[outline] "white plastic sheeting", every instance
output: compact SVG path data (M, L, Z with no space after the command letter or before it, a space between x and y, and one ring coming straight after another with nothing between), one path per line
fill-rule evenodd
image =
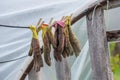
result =
M91 74L90 75L91 71L90 65L91 67L90 61L90 57L88 53L89 46L88 41L87 41L81 52L81 54L76 60L73 65L71 69L72 73L71 71L72 74L70 74L75 76L72 76L72 80L79 80L80 77L80 80L89 80L87 79L91 80L90 77L91 78L90 76ZM77 66L76 67L76 65L77 65ZM78 68L78 66L79 66L79 67ZM88 77L89 77L90 78L88 78Z
M44 19L46 23L50 20L51 17L54 17L55 20L59 20L63 15L68 15L75 11L79 8L81 8L81 10L89 5L95 1L98 1L96 0L58 0L60 1L52 0L8 0L1 0L0 5L0 24L15 25L21 26L36 25L36 24L40 17ZM28 54L28 52L30 44L32 34L30 30L26 29L18 29L4 28L0 28L0 62L3 61L14 59ZM83 18L75 24L73 25L73 29L80 41L81 45L81 46L83 49L80 56L76 59L74 56L69 59L70 60L72 76L72 80L91 80L91 74L90 59L88 49L88 42L86 43L87 40L86 23L85 17ZM0 80L17 80L20 73L22 73L27 60L32 59L29 57L27 57L16 61L5 63L0 63ZM108 21L106 21L108 26L107 29L114 29L118 28L120 29L119 25L118 25L120 17L119 15L120 11L120 7L116 9L106 13L110 13L106 17ZM55 66L54 60L52 57L52 65L53 66L49 67L46 65L42 68L40 72L40 76L42 79L43 80L58 80L56 79ZM40 42L41 40L41 33L40 35ZM108 16L109 16L109 20L108 17Z

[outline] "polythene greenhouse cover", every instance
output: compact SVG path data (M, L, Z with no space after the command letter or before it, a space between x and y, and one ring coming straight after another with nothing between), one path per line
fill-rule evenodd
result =
M50 19L52 16L55 20L59 20L62 16L68 15L74 12L78 9L80 8L81 10L96 1L98 0L1 0L0 5L0 24L23 26L33 25L37 25L36 24L39 19L39 18L43 18L47 24ZM4 28L0 27L0 62L17 58L27 55L28 55L28 51L29 51L32 34L30 30L26 29L18 29ZM88 47L89 49L87 38L86 21L85 17L81 19L76 23L72 26L73 31L75 32L80 42L82 50L80 54L76 59L75 56L68 58L69 64L70 62L71 74L72 80L91 80L92 75L91 72L91 65L90 61L89 52ZM31 56L30 58L29 56L18 60L6 63L0 63L0 80L18 80L19 76L23 71L26 66L27 62L31 60ZM107 30L116 29L120 28L119 26L120 12L120 8L116 8L116 9L105 11L105 15ZM53 57L52 59L52 65L53 66L49 67L46 65L42 68L39 75L41 79L42 80L57 80L56 75L55 66L55 62ZM41 42L41 38L40 36L40 40ZM51 54L53 53L52 51Z

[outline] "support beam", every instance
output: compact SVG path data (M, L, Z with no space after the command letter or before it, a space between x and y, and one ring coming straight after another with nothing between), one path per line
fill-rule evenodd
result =
M83 17L87 14L91 12L98 3L96 0L94 3L90 5L85 5L88 6L83 9L83 7L81 11L81 8L77 10L77 11L73 13L72 20L72 24L73 24ZM109 8L107 9L117 8L115 7L120 7L120 0L109 0ZM103 7L104 7L105 10L107 8L106 4L107 6L107 0L99 0L100 5Z
M120 41L120 30L116 30L112 31L107 31L107 40L110 41Z
M108 4L108 9L112 9L115 8L120 7L120 0L110 0L110 2ZM106 9L107 9L107 5L104 5L103 8Z
M93 76L92 80L113 80L112 74L111 72L109 60L109 56L108 45L106 35L105 25L104 16L104 12L102 8L103 7L100 7L96 9L95 14L92 20L92 12L87 15L87 28L88 34L89 44L90 48L89 46L90 55L92 64L92 76Z
M32 70L33 66L33 59L25 70L23 74L20 78L20 80L25 80L26 77L31 70Z

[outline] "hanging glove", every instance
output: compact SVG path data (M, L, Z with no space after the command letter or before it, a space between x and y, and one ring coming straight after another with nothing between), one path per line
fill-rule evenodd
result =
M33 36L31 44L31 50L32 48L31 52L33 52L33 53L34 67L36 71L36 72L40 71L40 68L43 67L43 62L41 54L40 44L39 43L37 31L35 26L31 26L28 28L30 28L33 34Z
M67 56L72 55L73 55L73 47L71 45L69 38L68 26L66 24L65 26L64 32L65 36L65 47L64 48L67 55Z
M57 48L54 49L54 56L57 62L58 60L61 61L62 61L62 56L61 56L63 52L64 48L64 38L65 40L64 33L64 23L61 21L57 21L54 26L55 28L55 39L57 47Z
M52 32L52 27L51 26L47 28L47 33L46 31L49 41L49 43L52 44L52 45L55 50L56 46L56 42L54 36Z
M47 24L42 24L42 28L41 26L42 32L42 37L44 45L43 48L44 55L44 59L47 65L50 66L51 66L51 61L50 54L51 48L49 39L47 34L48 26Z
M65 22L68 27L69 37L70 42L72 46L75 53L76 58L80 53L81 49L80 48L80 44L76 36L72 30L71 27L71 20L69 16L66 17L66 22Z
M28 54L30 56L32 56L33 50L31 46ZM38 34L41 29L38 27L37 30L37 36ZM43 52L43 45L41 49L41 55ZM37 25L39 24L41 20L40 20L38 24ZM31 41L31 45L32 47L32 43Z
M34 67L36 71L36 72L40 71L40 67L43 67L43 62L42 58L41 53L39 42L37 39L33 38L32 41L32 47L34 55L33 54L34 62Z

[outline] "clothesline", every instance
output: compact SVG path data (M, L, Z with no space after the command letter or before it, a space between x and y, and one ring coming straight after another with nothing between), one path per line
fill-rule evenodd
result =
M25 29L29 29L29 27L25 26L16 26L3 24L0 24L0 27L4 27L11 28L20 28ZM39 25L42 20L42 18L40 18L40 20L38 22L37 27ZM53 19L52 17L50 21L48 24L52 24L51 23ZM44 22L45 21L41 22L44 23Z
M22 26L18 26L6 25L0 24L0 27L4 27L13 28L24 28L29 29L29 27Z

